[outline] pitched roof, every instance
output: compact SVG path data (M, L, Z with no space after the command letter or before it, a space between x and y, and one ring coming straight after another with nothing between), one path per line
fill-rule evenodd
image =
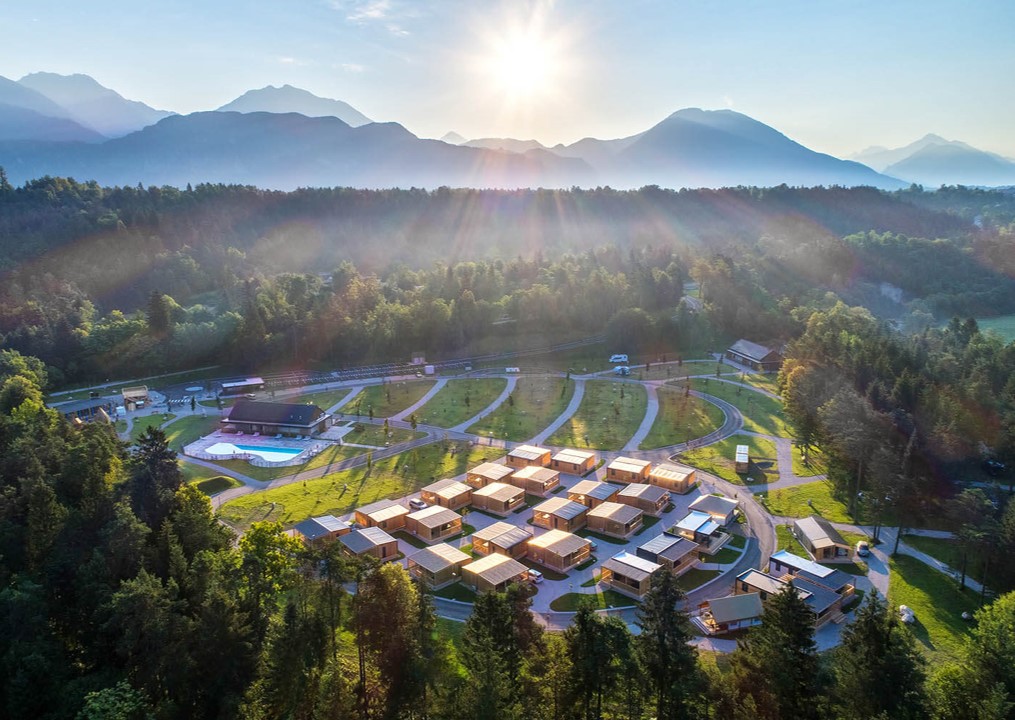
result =
M698 544L685 538L662 534L636 548L636 553L650 554L657 558L664 558L672 562L676 562L699 548Z
M359 554L375 547L388 543L397 541L382 529L374 527L369 527L355 530L347 534L340 537L339 541L355 554Z
M590 545L590 541L577 535L556 529L547 532L529 541L529 547L542 548L560 556L570 555Z
M595 458L595 453L591 452L583 451L572 449L563 449L551 457L553 461L577 464L582 464L591 458Z
M507 455L511 457L516 457L527 460L536 460L541 458L550 451L546 449L531 445L521 445L511 450Z
M667 463L654 466L650 472L650 476L672 481L679 482L683 481L690 475L694 473L695 469L687 466Z
M770 355L777 352L770 348L744 339L740 339L730 346L729 350L735 353L756 361L760 361L764 360Z
M527 542L532 536L531 532L523 528L515 526L505 522L496 522L486 528L476 531L472 536L474 542L477 540L486 541L503 549L509 549L523 542Z
M468 473L476 475L496 481L500 480L505 477L513 473L514 469L498 463L489 462L485 462L468 471Z
M617 522L625 524L635 521L644 514L640 509L625 504L614 502L603 502L593 509L589 510L588 517L602 517Z
M666 489L659 486L645 483L632 483L621 489L618 496L644 499L653 503L659 502L665 496L669 497L669 493Z
M713 515L718 515L725 516L737 508L738 502L728 498L712 495L703 495L689 505L689 509L703 512Z
M408 557L409 561L424 568L429 571L435 573L458 564L470 561L471 556L445 543L440 543L423 549Z
M531 479L545 483L553 480L559 477L560 472L546 467L538 466L526 466L513 473L512 477L524 480Z
M527 572L526 566L513 559L501 554L490 554L464 566L463 573L467 572L475 574L494 585L499 585L504 582L515 578Z
M568 495L580 495L590 497L601 500L607 500L618 492L618 487L607 483L594 480L582 480L571 487L568 491Z
M228 422L244 422L299 426L309 426L313 424L325 415L324 411L315 405L309 404L298 404L263 402L253 401L244 399L237 401L229 413Z
M621 456L612 461L608 466L608 469L619 470L625 472L641 473L646 467L652 464L648 461Z
M434 505L411 513L406 516L406 520L411 520L429 528L436 527L462 519L460 515L452 510L438 505Z
M794 523L795 527L806 537L815 548L823 548L838 545L849 546L834 527L826 519L813 515L806 518L797 519Z
M759 593L748 593L746 594L736 595L709 600L709 608L715 623L730 623L760 617L763 612L763 608Z
M798 576L837 592L847 585L852 584L853 580L852 576L840 570L826 567L806 558L800 557L785 550L781 550L772 554L770 560L797 571Z
M432 493L438 496L446 499L450 499L467 492L472 492L472 487L453 479L443 479L421 488L422 492Z
M710 534L719 529L719 526L714 522L709 514L697 511L691 511L673 527L678 530L685 530L689 532L697 532L705 534Z
M380 522L401 515L406 515L410 512L398 503L391 500L383 500L358 508L356 511L368 517L375 522Z
M533 513L544 513L551 514L569 520L574 519L589 509L582 504L559 497L554 497L536 505L533 509Z
M602 563L602 567L621 574L637 582L644 580L660 569L660 565L624 551Z
M480 497L488 497L496 500L505 502L524 494L524 490L509 484L498 482L491 482L484 487L473 491L473 498Z
M307 519L295 526L300 533L309 540L314 540L334 532L337 532L348 527L346 523L331 515L325 515Z

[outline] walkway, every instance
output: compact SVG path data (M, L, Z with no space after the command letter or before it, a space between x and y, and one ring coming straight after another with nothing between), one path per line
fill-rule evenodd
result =
M515 390L518 380L518 376L513 374L503 376L507 381L506 387L498 397L486 407L474 416L450 429L451 431L460 432L465 432L466 429L480 420L488 414L496 410L502 404L507 401L508 396Z
M570 402L561 414L541 432L528 441L528 444L541 445L568 421L576 412L581 403L584 396L585 386L585 378L573 378L575 385L574 392Z
M647 403L645 415L639 427L635 433L622 449L624 452L636 451L650 432L658 415L659 409L658 386L657 382L643 383L647 394Z
M448 382L448 378L443 378L436 381L432 388L420 398L417 402L393 416L388 420L400 421L405 420L431 400Z

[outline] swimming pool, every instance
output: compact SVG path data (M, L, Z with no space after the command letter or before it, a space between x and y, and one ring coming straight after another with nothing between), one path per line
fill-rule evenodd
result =
M205 452L214 455L229 455L248 454L255 455L269 462L281 462L294 459L306 450L302 448L294 448L270 446L243 445L224 442L218 442L206 448Z

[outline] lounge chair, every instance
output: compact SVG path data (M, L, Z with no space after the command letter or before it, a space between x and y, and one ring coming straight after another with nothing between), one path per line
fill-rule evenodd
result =
M259 437L260 435L260 433L258 432L254 432L253 435L253 437Z

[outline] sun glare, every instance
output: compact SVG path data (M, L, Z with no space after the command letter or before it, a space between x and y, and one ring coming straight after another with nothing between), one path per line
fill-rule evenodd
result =
M490 70L494 81L502 91L517 99L538 95L550 89L558 68L558 59L555 55L553 44L546 38L532 31L514 33L499 39L494 45L490 66Z

